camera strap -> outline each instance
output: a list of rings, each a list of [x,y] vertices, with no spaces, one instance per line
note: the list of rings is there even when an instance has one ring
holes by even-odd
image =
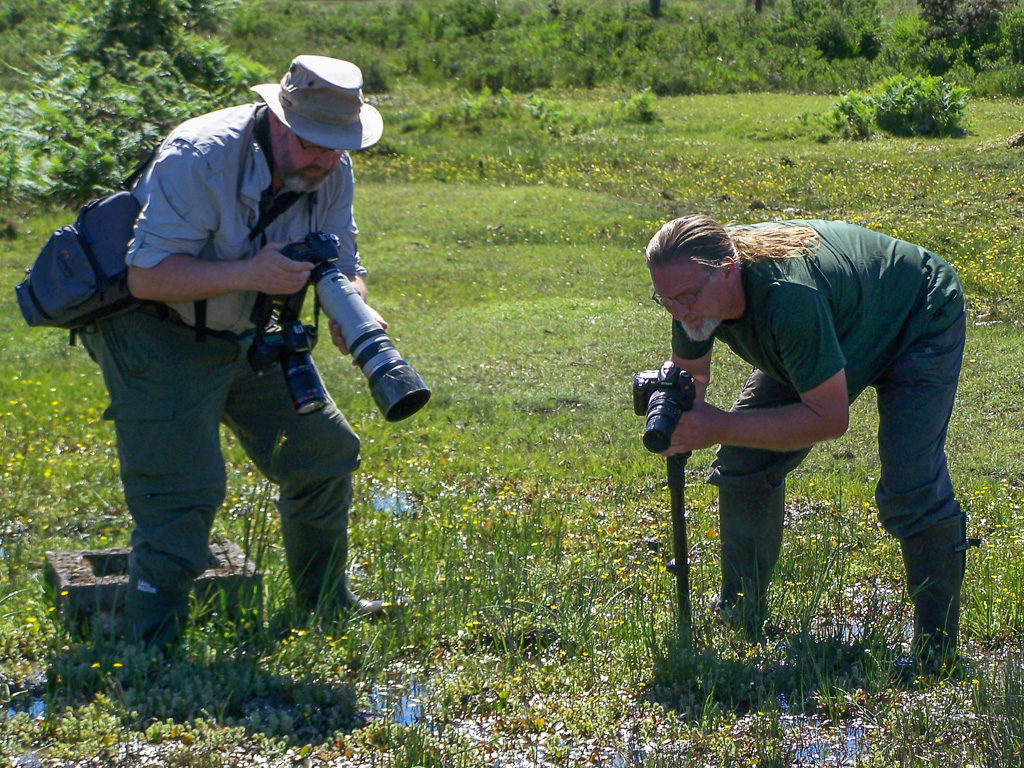
[[[266,244],[265,230],[276,218],[282,214],[305,194],[301,192],[288,190],[274,196],[271,183],[262,193],[259,203],[259,217],[253,229],[249,232],[248,239],[251,243],[259,237],[260,248]],[[274,166],[271,148],[268,110],[266,106],[261,106],[256,112],[253,137],[262,150],[272,175]],[[196,336],[201,342],[206,336],[207,299],[194,301]]]
[[[250,243],[260,237],[260,247],[266,245],[265,230],[277,217],[293,205],[304,193],[292,190],[285,190],[275,196],[272,190],[272,183],[263,191],[259,203],[259,216],[256,224],[248,236]],[[272,176],[274,169],[274,164],[270,136],[269,110],[265,105],[256,110],[253,137],[262,150]]]

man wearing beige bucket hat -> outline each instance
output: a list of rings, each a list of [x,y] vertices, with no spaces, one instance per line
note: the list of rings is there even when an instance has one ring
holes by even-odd
[[[365,149],[379,140],[383,129],[381,114],[363,99],[361,70],[353,64],[330,57],[297,56],[279,83],[254,86],[263,102],[224,109],[188,120],[170,133],[132,191],[142,208],[127,257],[130,290],[146,302],[141,309],[101,321],[82,334],[84,343],[102,368],[112,402],[104,417],[115,422],[125,497],[134,522],[125,615],[127,637],[161,646],[177,637],[187,612],[192,581],[208,567],[208,542],[214,515],[225,497],[226,475],[219,439],[219,424],[228,426],[257,467],[279,487],[278,508],[288,569],[299,607],[333,618],[341,608],[379,614],[382,603],[358,598],[348,586],[345,570],[348,551],[347,524],[352,495],[351,475],[359,463],[359,439],[333,402],[313,413],[297,414],[280,372],[255,374],[246,357],[254,335],[253,310],[259,294],[292,294],[304,288],[312,265],[287,259],[279,249],[315,230],[336,235],[341,243],[339,266],[366,298],[353,214],[353,173],[348,150]],[[331,323],[332,342],[347,354],[340,331]]]

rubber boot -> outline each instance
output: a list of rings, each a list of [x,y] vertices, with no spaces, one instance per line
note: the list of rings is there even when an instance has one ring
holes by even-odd
[[[191,586],[191,582],[178,589],[158,588],[135,573],[130,573],[125,600],[125,613],[124,638],[130,642],[144,644],[155,649],[163,648],[177,639],[188,617]]]
[[[785,485],[781,484],[770,491],[752,493],[720,488],[719,495],[722,582],[719,603],[722,618],[728,624],[753,636],[759,635],[766,616],[768,590],[773,570],[780,555],[783,533]]]
[[[353,609],[361,613],[379,617],[383,612],[383,603],[378,600],[365,600],[354,594],[349,587],[345,570],[347,558],[347,529],[343,528],[339,531],[324,530],[299,521],[281,519],[281,528],[289,573],[295,592],[297,605],[304,610],[317,613],[323,618],[333,618],[340,610]]]
[[[901,541],[901,548],[907,576],[907,588],[915,608],[915,622],[912,648],[915,658],[927,669],[938,669],[946,666],[955,660],[959,634],[960,602],[967,547],[963,518],[958,517],[945,521]]]

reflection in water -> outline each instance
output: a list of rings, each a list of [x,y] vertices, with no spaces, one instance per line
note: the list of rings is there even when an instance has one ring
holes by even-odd
[[[794,751],[794,760],[797,765],[853,766],[859,764],[859,758],[868,752],[867,729],[862,725],[846,725],[841,734],[835,729],[828,728],[814,718],[790,716],[783,719],[786,729],[797,734],[797,743],[808,744]]]
[[[46,710],[45,701],[41,698],[14,695],[10,701],[10,705],[7,710],[6,717],[11,718],[22,713],[26,713],[31,717],[37,720],[43,719]],[[31,752],[14,760],[11,768],[42,768],[42,765],[33,753]]]
[[[427,686],[422,682],[409,679],[399,679],[373,688],[368,696],[373,715],[392,718],[395,723],[402,726],[409,726],[424,721],[423,702],[429,694]]]
[[[18,714],[22,713],[26,713],[36,720],[41,719],[45,716],[46,710],[45,702],[42,698],[32,697],[27,699],[14,696],[11,700],[7,715],[9,717],[13,717]]]
[[[867,753],[869,746],[867,739],[867,729],[863,724],[833,725],[816,717],[788,714],[791,706],[783,693],[776,698],[782,713],[781,722],[784,730],[793,737],[797,746],[793,754],[794,765],[811,765],[852,766],[857,764],[860,757]]]
[[[414,515],[413,501],[409,495],[402,491],[392,488],[375,493],[371,500],[375,510],[389,512],[397,518],[410,517]]]
[[[867,755],[869,748],[869,727],[864,724],[835,724],[817,717],[791,714],[789,705],[784,696],[779,696],[780,720],[784,733],[790,766],[855,766]],[[368,694],[369,710],[364,714],[389,720],[402,727],[430,725],[431,719],[425,710],[424,704],[432,693],[431,685],[408,673],[400,673],[383,683],[372,688]],[[657,766],[687,764],[691,756],[688,744],[657,744],[631,738],[623,746],[591,747],[579,754],[586,757],[577,764],[585,763],[596,768],[645,768]],[[471,743],[492,744],[495,735],[486,720],[481,722],[461,721],[449,724]],[[496,753],[489,755],[489,765],[493,768],[521,768],[538,764],[537,758],[546,752],[546,747],[534,745],[531,760],[526,756],[514,754],[501,757]]]

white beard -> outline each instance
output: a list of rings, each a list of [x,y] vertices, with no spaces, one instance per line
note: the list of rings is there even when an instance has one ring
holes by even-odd
[[[719,318],[704,318],[695,324],[679,321],[690,340],[696,342],[701,342],[705,341],[711,337],[721,322]]]
[[[289,175],[283,175],[283,189],[302,193],[311,192],[319,188],[327,178],[326,176],[318,181],[313,181],[294,173]]]

